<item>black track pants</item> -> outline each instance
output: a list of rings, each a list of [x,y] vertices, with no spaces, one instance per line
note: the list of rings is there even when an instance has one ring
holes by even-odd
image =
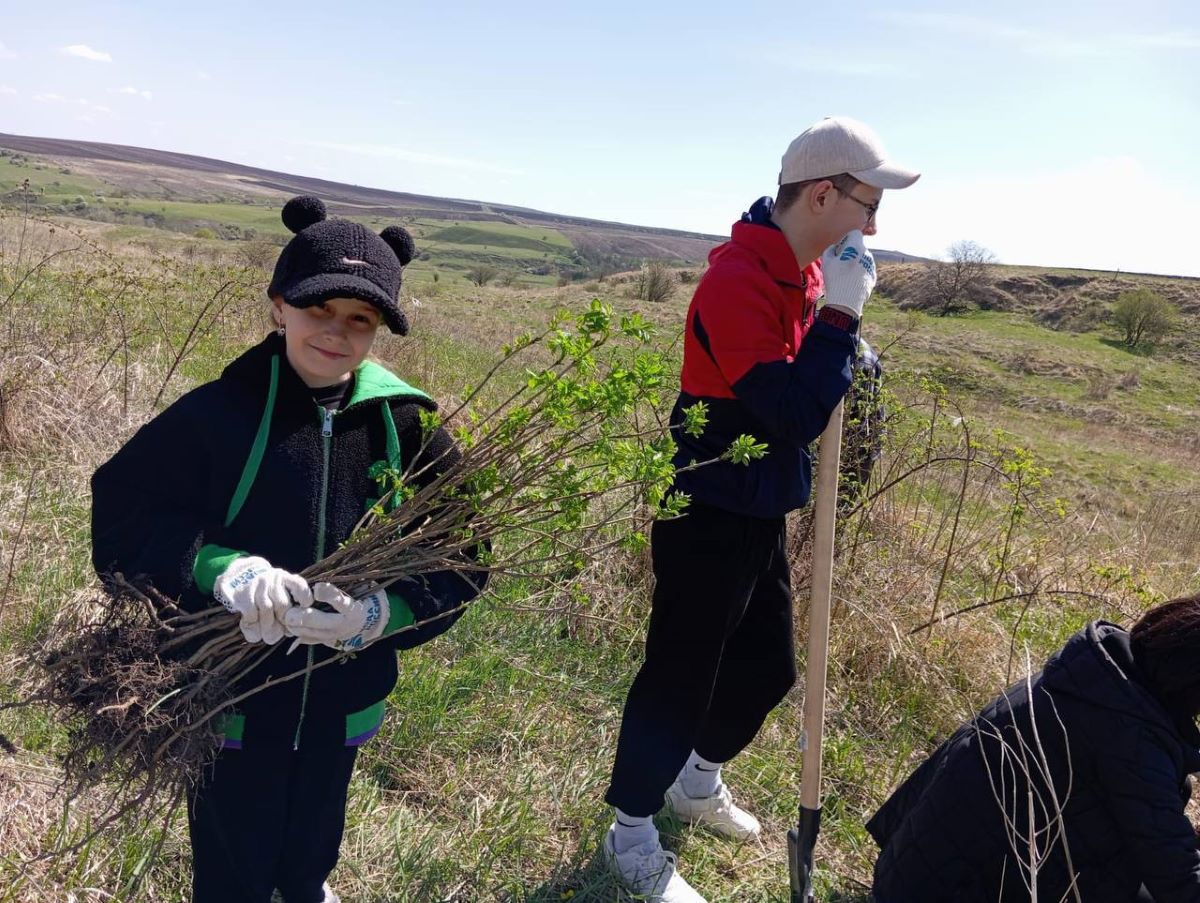
[[[273,889],[278,889],[287,903],[319,903],[323,898],[322,885],[337,862],[344,827],[347,790],[358,748],[344,746],[344,728],[328,736],[310,736],[307,731],[299,751],[280,744],[247,744],[246,749],[221,751],[202,786],[189,799],[188,814],[193,856],[193,903],[269,903]]]
[[[789,567],[785,551],[784,519],[756,519],[693,503],[683,518],[655,523],[651,536],[655,589],[643,665],[633,683],[626,702],[607,802],[632,816],[650,816],[661,808],[665,793],[693,749],[709,761],[726,762],[749,744],[772,709],[781,701],[796,679]]]

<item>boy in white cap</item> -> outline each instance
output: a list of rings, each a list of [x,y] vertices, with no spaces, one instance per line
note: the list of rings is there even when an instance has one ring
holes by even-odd
[[[783,156],[777,196],[759,198],[733,227],[731,239],[714,250],[687,313],[680,393],[671,420],[677,446],[676,468],[718,457],[736,436],[747,432],[768,445],[766,456],[746,466],[723,461],[678,474],[675,488],[692,499],[683,518],[655,523],[651,536],[656,581],[644,660],[627,698],[607,800],[617,811],[602,848],[613,873],[628,890],[653,903],[703,903],[703,899],[676,871],[675,855],[662,849],[652,818],[665,801],[678,817],[739,841],[755,837],[761,828],[754,816],[734,804],[721,779],[720,766],[746,747],[795,681],[790,569],[786,554],[785,515],[809,501],[811,473],[809,448],[850,386],[860,318],[877,276],[863,235],[873,235],[883,190],[911,186],[919,174],[890,162],[878,138],[865,124],[837,116],[816,123],[793,141]],[[698,437],[682,431],[683,409],[701,401],[708,406],[708,423]]]

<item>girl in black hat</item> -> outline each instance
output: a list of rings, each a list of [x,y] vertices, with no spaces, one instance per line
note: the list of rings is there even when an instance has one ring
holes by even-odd
[[[328,218],[319,199],[300,196],[283,207],[283,222],[296,234],[280,255],[269,290],[277,330],[232,362],[219,378],[188,393],[144,426],[93,477],[93,561],[98,573],[142,576],[193,611],[220,603],[238,616],[246,642],[279,643],[253,680],[260,684],[302,670],[304,675],[250,695],[223,724],[224,748],[188,801],[195,903],[316,903],[337,899],[325,883],[338,858],[348,786],[358,747],[380,730],[386,697],[397,680],[396,650],[425,642],[450,627],[458,613],[402,633],[398,629],[459,608],[482,589],[483,574],[473,582],[450,572],[404,581],[354,599],[326,584],[308,585],[297,573],[338,547],[381,493],[371,471],[378,464],[430,480],[459,458],[452,440],[443,429],[423,436],[419,413],[437,408],[432,399],[366,358],[380,324],[403,336],[409,325],[398,303],[402,269],[414,255],[411,236],[397,225],[376,234],[357,223]],[[342,650],[361,650],[341,664],[314,667]]]

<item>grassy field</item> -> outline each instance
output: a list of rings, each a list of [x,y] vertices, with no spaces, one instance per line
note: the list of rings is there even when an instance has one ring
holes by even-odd
[[[1019,670],[1023,647],[1037,660],[1090,618],[1129,620],[1153,600],[1195,590],[1200,482],[1195,471],[1200,405],[1192,358],[1169,345],[1150,357],[1115,348],[1109,327],[1076,334],[1045,329],[1027,312],[979,312],[945,318],[904,311],[883,296],[873,299],[864,332],[884,354],[889,384],[887,449],[862,506],[840,526],[825,758],[825,812],[818,852],[818,886],[825,901],[864,901],[875,848],[861,825],[916,762]],[[615,901],[623,899],[596,860],[611,815],[602,802],[624,695],[639,664],[650,595],[646,554],[621,552],[592,563],[559,597],[530,604],[526,585],[503,582],[448,635],[403,657],[383,734],[365,748],[351,790],[347,835],[333,883],[346,901]],[[83,239],[65,219],[55,230],[9,215],[0,224],[0,429],[0,694],[12,695],[31,667],[24,659],[64,606],[82,605],[95,585],[88,561],[88,476],[155,411],[223,366],[265,331],[264,272],[217,253],[233,244],[82,223]],[[503,345],[563,307],[579,310],[596,295],[657,325],[659,344],[675,356],[689,288],[656,306],[631,298],[628,283],[470,287],[455,268],[475,253],[565,253],[566,241],[551,231],[430,221],[413,226],[436,251],[405,276],[412,336],[377,343],[379,359],[447,403],[482,376]],[[181,815],[161,812],[146,830],[108,832],[82,850],[49,862],[30,858],[86,832],[88,804],[65,817],[53,796],[64,726],[36,712],[0,713],[0,729],[20,750],[0,757],[0,902],[123,899],[185,899],[188,851]],[[797,686],[747,751],[727,768],[726,780],[765,823],[762,841],[737,846],[663,819],[660,827],[689,879],[712,901],[787,901],[785,833],[794,821],[800,783],[798,740],[805,688]],[[804,646],[808,578],[807,513],[791,522],[799,645]],[[900,479],[911,467],[940,457],[948,462]],[[924,627],[960,608],[995,603]]]
[[[182,245],[195,258],[232,258],[255,264],[265,252],[284,243],[289,235],[278,215],[288,196],[320,189],[283,186],[310,184],[287,174],[264,173],[220,170],[220,160],[198,170],[120,160],[31,154],[0,147],[0,204],[41,216],[69,217],[76,220],[117,225],[109,237],[175,254]],[[481,203],[360,192],[356,186],[323,186],[335,213],[378,230],[396,221],[406,226],[416,238],[419,255],[409,271],[413,280],[432,283],[423,293],[465,288],[478,280],[472,273],[489,267],[499,285],[551,286],[567,282],[580,282],[641,266],[647,258],[663,258],[681,264],[701,261],[712,244],[704,237],[575,220],[571,237],[554,227],[554,219],[538,212]],[[190,236],[193,241],[181,245],[180,235]]]
[[[19,208],[27,203],[33,215],[67,215],[82,220],[116,224],[118,230],[109,239],[138,242],[162,248],[181,244],[180,234],[194,237],[197,251],[209,257],[237,257],[243,240],[280,245],[290,235],[278,216],[282,200],[232,196],[218,200],[170,196],[133,195],[110,181],[35,157],[11,154],[0,158],[0,198]],[[445,286],[468,286],[467,271],[479,265],[491,266],[523,285],[553,285],[564,271],[577,271],[582,264],[570,240],[553,228],[491,221],[427,219],[414,215],[401,222],[416,238],[420,257],[410,269],[411,279],[420,280],[436,271]],[[393,221],[372,215],[343,214],[378,231]]]

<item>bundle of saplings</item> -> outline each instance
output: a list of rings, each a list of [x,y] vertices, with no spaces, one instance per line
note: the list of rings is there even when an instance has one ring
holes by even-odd
[[[413,457],[437,475],[375,468],[381,495],[345,544],[300,574],[310,583],[327,582],[349,594],[433,575],[459,574],[479,585],[482,577],[520,579],[527,595],[554,588],[615,547],[644,545],[650,519],[678,514],[686,501],[671,493],[675,447],[662,414],[660,393],[671,367],[653,346],[650,325],[637,314],[618,318],[597,300],[584,313],[559,315],[542,334],[516,340],[459,406],[444,416],[422,412],[425,435],[444,425],[456,439],[459,455],[444,468],[420,454]],[[68,799],[101,786],[106,804],[92,824],[110,823],[153,798],[177,801],[218,749],[221,715],[252,694],[305,673],[306,657],[298,654],[292,672],[257,681],[254,674],[269,656],[288,654],[285,647],[246,643],[237,617],[218,605],[193,613],[132,575],[111,575],[96,603],[63,612],[32,659],[36,683],[18,704],[50,707],[68,730],[63,759]],[[743,463],[763,452],[750,436],[739,437],[721,457]],[[704,405],[687,409],[681,428],[697,432],[706,421]],[[326,668],[357,652],[345,650],[314,665]],[[428,621],[417,621],[402,630],[420,630]]]

